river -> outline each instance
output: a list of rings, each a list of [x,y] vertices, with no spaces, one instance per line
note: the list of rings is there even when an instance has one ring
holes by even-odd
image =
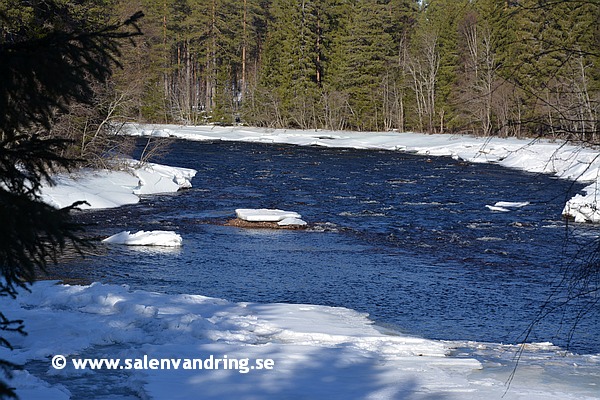
[[[99,245],[93,256],[63,265],[57,274],[76,280],[126,284],[133,288],[170,293],[193,293],[235,301],[308,303],[346,307],[368,313],[376,323],[428,338],[503,343],[519,343],[544,304],[556,306],[562,294],[561,278],[581,245],[590,242],[599,229],[593,226],[568,224],[560,215],[565,200],[583,186],[548,176],[512,170],[489,164],[470,164],[444,157],[430,158],[392,151],[338,149],[227,142],[194,142],[173,139],[169,152],[160,163],[197,169],[192,188],[172,195],[145,196],[139,204],[108,210],[81,212],[81,219],[91,224],[89,230],[93,235],[106,236],[125,230],[174,230],[185,239],[182,248],[176,250]],[[598,304],[571,330],[578,310],[594,299],[582,299],[573,306],[561,307],[536,324],[526,340],[552,343],[582,353],[600,353]],[[277,208],[299,212],[311,227],[304,231],[252,230],[223,226],[223,222],[234,217],[236,208]],[[529,202],[527,206],[496,213],[485,207],[498,201]]]

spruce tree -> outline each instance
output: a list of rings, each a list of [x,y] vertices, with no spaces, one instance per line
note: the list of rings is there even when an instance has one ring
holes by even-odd
[[[0,284],[0,295],[15,297],[19,288],[27,289],[39,271],[44,271],[49,263],[56,262],[60,253],[69,245],[78,249],[87,243],[79,237],[80,226],[70,219],[69,211],[77,205],[58,210],[42,202],[39,191],[42,185],[52,183],[52,174],[60,169],[73,167],[76,160],[65,158],[61,154],[69,143],[63,139],[49,136],[56,114],[67,112],[72,102],[90,102],[93,98],[91,79],[103,81],[109,77],[112,67],[116,65],[120,41],[138,33],[135,23],[142,15],[136,15],[124,23],[99,27],[96,22],[80,19],[78,4],[50,0],[32,5],[24,1],[8,0],[0,3],[0,102],[0,197],[0,268],[3,280]],[[0,313],[0,330],[24,333],[23,322]],[[0,397],[16,397],[14,390],[5,382],[0,382]],[[1,361],[0,367],[8,378],[17,366],[7,361]],[[1,344],[10,348],[10,341],[0,338]],[[14,15],[26,17],[15,24]],[[124,26],[133,27],[133,31],[121,30]]]
[[[349,128],[364,130],[377,130],[383,127],[383,86],[384,78],[394,62],[398,53],[398,47],[394,40],[394,36],[397,32],[392,28],[398,21],[394,19],[386,4],[375,0],[353,2],[344,17],[343,32],[337,36],[335,57],[328,80],[332,87],[348,95],[348,102],[350,109]]]
[[[528,135],[558,136],[581,140],[595,137],[597,133],[598,109],[597,73],[598,61],[596,49],[597,44],[594,35],[597,31],[600,6],[598,3],[565,1],[557,2],[540,2],[533,0],[524,0],[510,7],[511,18],[509,21],[511,34],[510,47],[506,47],[506,57],[502,72],[506,80],[511,83],[519,94],[518,105],[522,110],[513,123]]]
[[[264,93],[263,101],[271,106],[268,115],[277,121],[277,125],[281,127],[290,125],[302,128],[314,126],[314,109],[318,96],[318,76],[320,69],[319,59],[322,55],[318,52],[319,32],[317,15],[322,3],[312,0],[304,0],[299,2],[290,0],[277,0],[272,3],[270,14],[272,18],[266,43],[260,80],[260,86]]]

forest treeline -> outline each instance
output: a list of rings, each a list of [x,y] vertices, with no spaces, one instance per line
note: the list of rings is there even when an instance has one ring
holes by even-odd
[[[140,9],[145,15],[139,26],[145,35],[121,49],[121,68],[109,82],[98,86],[96,92],[99,107],[79,109],[61,129],[86,129],[90,140],[112,120],[189,124],[241,122],[253,126],[366,130],[392,130],[437,133],[454,132],[504,136],[539,136],[598,142],[600,106],[600,1],[596,0],[142,0],[62,0],[65,6],[85,15],[94,23],[126,18]],[[16,23],[3,32],[4,40],[30,22],[22,5],[31,2],[0,0]]]

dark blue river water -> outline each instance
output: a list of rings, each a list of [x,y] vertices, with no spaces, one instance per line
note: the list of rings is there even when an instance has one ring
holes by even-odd
[[[549,305],[556,306],[562,292],[556,288],[579,243],[587,244],[598,231],[590,225],[567,226],[560,214],[566,199],[582,187],[550,177],[509,170],[493,165],[470,165],[448,158],[431,158],[387,151],[362,151],[245,143],[174,141],[162,163],[197,169],[192,188],[175,194],[144,197],[139,204],[116,209],[83,213],[83,218],[93,223],[91,232],[105,237],[124,230],[173,230],[182,235],[185,243],[179,251],[100,245],[95,256],[67,265],[63,273],[71,278],[129,285],[133,288],[170,293],[193,293],[236,301],[309,303],[347,307],[368,313],[376,323],[392,325],[401,331],[430,338],[517,343],[550,297]],[[549,341],[582,353],[600,353],[598,305],[571,331],[577,310],[590,299],[582,299],[576,307],[558,309],[535,326],[528,341]],[[306,231],[250,230],[222,225],[239,208],[277,208],[299,212],[312,227]],[[485,207],[499,201],[528,201],[531,205],[508,212],[493,212]]]

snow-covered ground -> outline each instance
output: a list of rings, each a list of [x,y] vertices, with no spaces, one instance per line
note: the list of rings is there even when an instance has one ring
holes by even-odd
[[[4,313],[24,318],[29,336],[12,338],[15,351],[1,350],[0,356],[45,374],[43,381],[26,370],[18,373],[12,382],[23,399],[101,398],[106,399],[142,398],[149,399],[500,399],[506,391],[517,347],[494,344],[432,341],[378,328],[363,314],[347,309],[313,305],[238,303],[195,295],[170,295],[130,290],[126,287],[96,283],[89,286],[68,286],[47,281],[34,284],[31,293],[19,294],[17,301],[0,298],[0,307]],[[522,363],[506,395],[505,399],[583,399],[600,397],[599,377],[600,355],[579,356],[566,354],[548,344],[531,344],[523,355]],[[86,359],[119,359],[119,365],[112,371],[77,370],[72,361],[82,362]],[[79,380],[86,380],[91,386],[76,389]],[[218,367],[216,359],[228,361]],[[192,369],[194,359],[199,360],[196,369]],[[69,391],[69,381],[76,387]]]
[[[11,382],[22,399],[100,398],[105,399],[141,398],[146,399],[431,399],[521,399],[573,399],[600,398],[600,355],[572,355],[547,343],[527,345],[512,384],[507,387],[518,345],[436,341],[417,338],[375,326],[366,315],[348,309],[311,305],[235,303],[194,294],[172,295],[130,290],[126,287],[97,283],[87,286],[69,286],[46,281],[34,284],[31,293],[22,292],[16,300],[0,297],[0,309],[7,317],[25,319],[27,336],[3,333],[15,346],[15,350],[0,349],[0,358],[27,365]],[[233,140],[410,151],[430,155],[448,155],[472,162],[497,162],[508,167],[555,174],[563,178],[589,181],[589,199],[578,199],[566,206],[572,210],[596,197],[595,184],[600,165],[594,151],[554,143],[441,135],[273,130],[238,128],[157,126],[131,126],[133,133],[201,140]],[[111,207],[138,202],[138,194],[172,191],[189,184],[196,171],[149,164],[133,173],[104,171],[57,178],[58,186],[44,189],[44,199],[55,206],[66,206],[77,200],[88,200],[93,207]],[[99,371],[75,369],[73,362],[120,359],[116,369]],[[578,219],[600,220],[593,206],[589,210],[571,212]],[[520,203],[497,203],[490,207],[508,209],[524,205]]]

